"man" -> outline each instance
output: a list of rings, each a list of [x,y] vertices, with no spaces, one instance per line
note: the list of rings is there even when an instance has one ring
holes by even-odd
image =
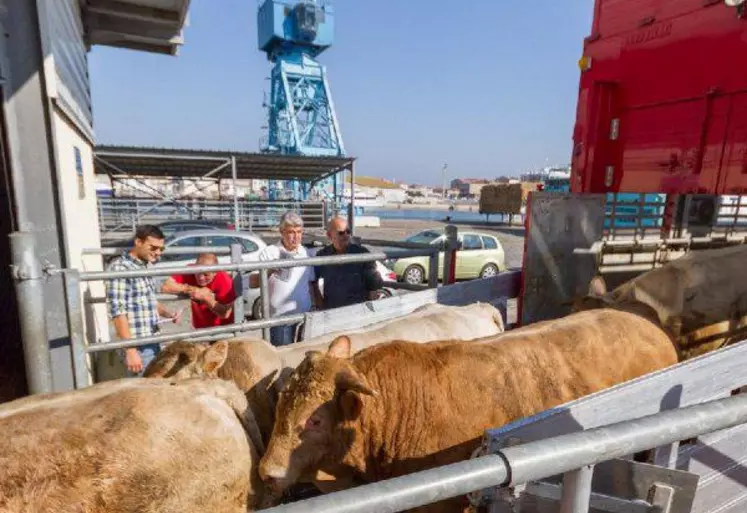
[[[313,289],[316,308],[324,309],[337,308],[376,299],[378,292],[383,286],[382,278],[376,269],[375,261],[363,263],[355,263],[340,265],[319,266],[315,268],[316,280],[324,279],[324,294],[322,295],[316,281]],[[368,249],[360,245],[351,243],[351,234],[346,220],[340,217],[334,217],[328,222],[327,235],[332,243],[318,251],[316,256],[324,256],[369,253]]]
[[[175,323],[179,321],[179,316],[157,302],[155,284],[151,277],[142,276],[131,278],[120,278],[109,280],[107,286],[107,295],[109,311],[117,336],[121,340],[155,335],[159,330],[159,316],[172,319]],[[158,227],[151,225],[142,225],[137,228],[132,248],[113,260],[108,267],[108,271],[125,271],[144,270],[157,261],[164,248],[164,235]],[[158,343],[132,348],[127,348],[124,352],[124,357],[129,376],[140,376],[143,370],[160,351]]]
[[[203,272],[191,274],[172,275],[161,288],[164,293],[189,295],[191,302],[192,326],[197,329],[232,324],[234,321],[232,308],[236,295],[231,276],[225,272],[220,271],[216,272]],[[203,253],[198,256],[195,265],[218,265],[218,260],[214,253]]]
[[[299,266],[269,271],[269,291],[270,313],[271,317],[309,312],[312,307],[312,292],[311,283],[314,279],[313,268],[308,266]],[[306,249],[302,246],[303,230],[303,220],[299,215],[293,212],[286,212],[281,218],[279,228],[281,239],[278,243],[265,247],[258,255],[259,261],[268,261],[295,258],[304,258],[308,256]],[[270,343],[276,346],[291,344],[296,341],[296,334],[297,324],[290,324],[270,328]],[[250,276],[249,285],[253,288],[259,287],[259,277],[256,273]]]

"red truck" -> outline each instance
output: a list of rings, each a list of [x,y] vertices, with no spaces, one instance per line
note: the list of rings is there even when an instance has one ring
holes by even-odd
[[[573,132],[571,191],[585,193],[644,193],[738,195],[747,193],[747,19],[744,0],[596,0],[591,35],[585,39],[583,55],[579,61],[581,72],[576,121]]]

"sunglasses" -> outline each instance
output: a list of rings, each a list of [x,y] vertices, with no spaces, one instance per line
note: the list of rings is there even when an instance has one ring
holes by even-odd
[[[337,234],[340,236],[346,235],[350,235],[351,232],[349,228],[344,230],[338,231],[337,230]]]

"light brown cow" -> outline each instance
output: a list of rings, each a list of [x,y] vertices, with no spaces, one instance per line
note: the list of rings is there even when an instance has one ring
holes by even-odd
[[[254,421],[244,396],[234,384],[221,380],[189,380],[178,383],[162,380],[133,378],[106,382],[79,391],[33,396],[0,406],[0,511],[18,513],[32,512],[141,513],[244,513],[248,508],[263,507],[263,485],[254,471],[259,454],[255,447],[256,439],[247,436],[247,427]]]
[[[609,292],[602,277],[595,277],[590,284],[588,295],[575,301],[572,310],[576,312],[596,308],[612,308],[633,312],[659,323],[676,341],[684,359],[721,347],[729,338],[714,336],[739,328],[745,324],[747,312],[747,275],[742,269],[747,261],[747,244],[717,249],[691,252],[661,267],[648,271]]]
[[[335,477],[339,485],[349,485],[358,479],[371,482],[467,459],[479,444],[484,430],[505,424],[676,363],[678,357],[668,336],[656,325],[634,314],[605,309],[579,313],[558,320],[546,321],[473,343],[438,342],[427,344],[396,342],[378,345],[350,356],[350,341],[344,336],[333,341],[327,353],[311,352],[287,382],[278,402],[275,427],[267,451],[260,463],[260,473],[275,490],[282,490],[303,476],[321,473]],[[462,499],[433,506],[426,511],[452,511]]]
[[[462,306],[449,306],[436,303],[424,305],[406,315],[353,330],[346,330],[318,336],[295,344],[279,347],[278,352],[283,360],[285,368],[295,368],[304,358],[307,352],[313,350],[325,350],[329,343],[340,336],[346,336],[351,340],[353,354],[368,347],[393,340],[404,340],[412,342],[429,342],[441,340],[467,341],[497,335],[504,331],[503,319],[498,309],[490,304],[479,302]]]
[[[142,375],[147,378],[161,377],[161,378],[184,379],[198,376],[215,377],[234,382],[246,397],[256,419],[264,442],[267,443],[273,427],[276,394],[273,389],[273,381],[281,368],[281,360],[272,346],[264,340],[246,337],[219,342],[212,345],[179,341],[169,344],[151,362]],[[223,348],[228,348],[224,355]]]
[[[169,345],[149,364],[144,373],[144,377],[167,377],[181,379],[197,376],[211,376],[234,381],[246,394],[266,443],[272,430],[276,393],[282,386],[282,381],[303,359],[309,350],[324,350],[339,333],[319,337],[285,347],[275,348],[264,340],[247,337],[236,338],[228,342],[228,355],[224,363],[212,368],[213,372],[206,372],[203,363],[210,350],[208,345],[183,342],[176,342]],[[352,331],[347,335],[351,340],[353,353],[370,346],[393,340],[406,340],[414,342],[427,342],[439,340],[470,340],[504,332],[502,318],[496,308],[486,303],[477,303],[466,306],[448,306],[437,304],[424,305],[405,316],[374,324]]]

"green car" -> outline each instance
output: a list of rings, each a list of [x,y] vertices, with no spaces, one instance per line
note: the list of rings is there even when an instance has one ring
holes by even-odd
[[[456,261],[456,279],[488,278],[496,275],[500,272],[506,270],[504,251],[499,240],[493,234],[473,231],[458,231],[459,248]],[[389,264],[399,280],[412,284],[419,284],[427,281],[429,269],[429,260],[427,256],[398,259]],[[446,237],[443,229],[427,229],[404,239],[409,242],[445,247]],[[442,276],[443,270],[444,251],[439,253],[439,280]]]

